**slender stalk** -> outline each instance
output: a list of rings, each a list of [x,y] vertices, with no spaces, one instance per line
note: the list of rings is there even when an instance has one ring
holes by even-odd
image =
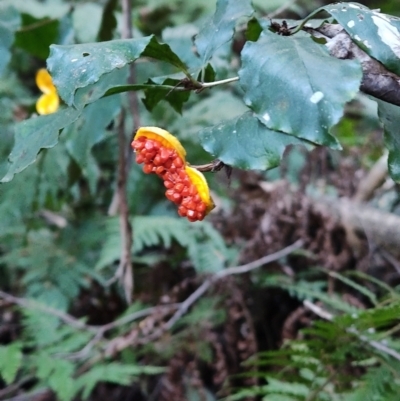
[[[132,230],[129,218],[129,212],[127,196],[127,170],[126,166],[127,162],[126,145],[126,139],[124,126],[125,122],[125,112],[122,108],[118,130],[119,155],[118,168],[118,178],[117,189],[119,204],[120,230],[121,234],[122,244],[120,263],[117,272],[123,286],[127,302],[131,304],[132,298],[132,293],[134,284],[133,271],[131,252],[133,240],[132,237]]]
[[[239,79],[239,77],[237,75],[236,77],[228,78],[223,80],[211,82],[200,83],[201,85],[201,89],[205,88],[209,88],[211,87],[229,83],[238,81]]]
[[[125,129],[125,113],[122,111],[120,123],[118,129],[119,156],[118,171],[118,181],[117,188],[111,205],[119,206],[121,236],[122,240],[122,245],[120,265],[117,271],[120,277],[124,290],[127,302],[131,303],[134,284],[134,279],[133,268],[131,258],[131,251],[133,240],[132,228],[129,219],[129,213],[127,197],[127,184],[128,176],[132,159],[131,151],[129,149],[129,139],[127,144]],[[127,39],[132,38],[131,0],[122,0],[123,21],[122,34],[122,38]],[[128,98],[129,108],[134,120],[134,130],[140,125],[139,106],[139,101],[135,92],[128,92]],[[131,63],[129,71],[128,84],[131,85],[135,84],[135,66]],[[113,210],[108,210],[111,215]]]

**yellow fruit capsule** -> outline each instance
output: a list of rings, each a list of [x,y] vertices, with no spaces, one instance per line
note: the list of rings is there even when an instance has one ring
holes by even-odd
[[[48,71],[44,68],[37,70],[36,77],[36,84],[41,91],[46,94],[56,92],[56,89],[53,83],[52,78]]]
[[[145,137],[160,142],[164,147],[175,150],[185,164],[186,152],[178,139],[167,131],[163,129],[156,127],[142,127],[138,129],[138,130],[134,138],[135,141],[140,137]]]
[[[196,169],[186,165],[185,170],[191,182],[196,188],[201,199],[206,205],[206,215],[213,209],[214,209],[215,205],[210,194],[209,188],[206,180],[204,176],[201,172]]]
[[[59,97],[57,93],[55,92],[49,92],[51,93],[46,93],[40,96],[36,103],[36,109],[38,113],[38,114],[43,115],[51,114],[57,111],[59,107]]]

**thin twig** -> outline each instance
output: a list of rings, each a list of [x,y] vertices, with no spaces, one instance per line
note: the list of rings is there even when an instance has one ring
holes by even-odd
[[[42,304],[33,300],[22,298],[16,297],[6,293],[0,290],[0,298],[12,303],[20,306],[26,308],[39,310],[51,315],[55,316],[68,325],[77,329],[83,330],[96,331],[92,326],[87,325],[81,321],[68,314],[61,311]]]
[[[131,303],[134,283],[133,274],[133,270],[131,254],[132,244],[132,230],[129,218],[129,212],[127,196],[127,172],[126,165],[127,161],[126,154],[125,119],[125,112],[122,108],[118,129],[119,156],[118,169],[118,180],[117,185],[119,204],[120,230],[122,247],[121,252],[120,263],[117,271],[116,276],[120,277],[121,283],[124,289],[126,299],[128,303]]]
[[[118,183],[111,202],[108,212],[109,215],[115,215],[119,208],[122,243],[122,249],[120,265],[116,273],[109,283],[110,284],[120,278],[123,285],[126,299],[129,304],[131,302],[134,285],[134,279],[133,268],[131,258],[131,251],[133,240],[132,228],[129,221],[129,213],[126,195],[127,182],[130,168],[132,161],[132,151],[130,148],[130,140],[126,141],[126,135],[124,127],[125,121],[125,117],[121,122],[118,132],[119,140],[119,154],[118,177]],[[123,21],[122,32],[122,38],[129,39],[133,38],[132,31],[132,9],[130,0],[122,0]],[[139,102],[136,92],[128,92],[129,111],[133,117],[133,124],[134,132],[140,125]],[[135,66],[133,62],[129,67],[128,85],[135,85]]]
[[[216,172],[221,170],[225,167],[230,167],[226,165],[221,161],[222,160],[216,159],[214,160],[213,160],[209,163],[204,164],[200,165],[191,165],[191,167],[196,169],[201,172]]]
[[[178,308],[182,303],[174,303],[172,304],[164,305],[151,307],[143,309],[118,319],[102,326],[98,326],[97,330],[101,330],[104,333],[108,331],[123,325],[127,324],[140,318],[148,316],[159,310],[170,309]],[[91,326],[95,328],[97,326]]]
[[[129,213],[126,193],[128,176],[132,160],[132,152],[129,145],[129,139],[127,147],[125,128],[125,118],[122,118],[118,129],[119,147],[118,184],[109,208],[109,214],[114,216],[118,205],[120,217],[120,224],[122,243],[122,247],[120,263],[119,267],[113,279],[120,277],[124,290],[127,302],[131,303],[134,284],[134,277],[131,256],[131,251],[133,240],[132,228],[129,219]],[[132,9],[130,0],[122,0],[123,23],[122,30],[122,39],[130,39],[133,37],[132,30]],[[140,125],[139,102],[136,92],[128,92],[128,96],[129,110],[133,117],[134,130]],[[129,67],[129,71],[128,84],[135,85],[135,66],[133,62]]]
[[[369,338],[362,334],[356,329],[353,327],[351,327],[344,330],[348,333],[353,334],[361,341],[366,343],[377,350],[387,354],[400,361],[400,353],[388,347],[380,342],[373,340],[369,339]],[[303,301],[303,305],[310,310],[318,316],[326,320],[331,321],[334,319],[334,315],[326,311],[320,307],[307,300]]]
[[[106,332],[139,319],[150,315],[157,311],[166,309],[168,310],[177,308],[182,304],[179,303],[171,304],[146,308],[122,317],[107,324],[100,326],[87,326],[94,331],[97,331],[91,340],[79,351],[67,354],[58,354],[63,358],[71,360],[81,360],[86,358],[90,353],[94,346],[102,340]]]
[[[217,279],[227,276],[235,274],[241,274],[246,273],[265,265],[289,255],[303,246],[303,240],[297,240],[296,242],[272,254],[263,257],[259,259],[249,263],[240,266],[228,268],[219,272],[214,275],[219,277]]]
[[[153,340],[161,336],[165,331],[170,330],[173,326],[189,309],[210,287],[212,285],[220,279],[230,275],[247,273],[262,266],[285,257],[294,251],[300,248],[303,244],[303,240],[299,240],[291,245],[281,250],[269,255],[267,255],[257,260],[240,266],[230,267],[215,274],[209,278],[194,292],[183,302],[181,304],[179,308],[175,313],[162,328],[155,332],[149,338]]]
[[[0,389],[0,399],[2,399],[6,396],[8,396],[18,390],[24,385],[35,378],[35,376],[31,375],[27,375],[19,380],[19,381],[8,386],[2,389]]]
[[[111,330],[152,314],[157,310],[172,309],[180,307],[182,303],[176,303],[165,305],[150,307],[137,311],[117,319],[109,323],[102,325],[89,325],[74,317],[68,314],[30,299],[13,296],[0,290],[0,298],[4,300],[10,304],[14,304],[27,309],[35,309],[54,316],[73,328],[80,330],[86,330],[92,332],[96,335],[99,333],[102,335]]]
[[[49,398],[50,394],[52,394],[51,390],[47,388],[42,388],[33,391],[10,398],[5,399],[4,401],[36,401],[43,400]]]
[[[124,19],[122,37],[128,39],[133,38],[132,21],[132,15],[131,11],[132,9],[131,0],[122,0],[122,7]],[[139,98],[136,92],[128,92],[128,99],[130,111],[132,113],[133,121],[133,133],[140,127],[141,123],[140,113],[139,104],[140,106]],[[132,85],[136,84],[136,64],[132,62],[129,66],[129,71],[128,84]],[[133,153],[129,143],[128,142],[127,153],[127,159],[126,168],[128,172],[132,163],[133,157]]]

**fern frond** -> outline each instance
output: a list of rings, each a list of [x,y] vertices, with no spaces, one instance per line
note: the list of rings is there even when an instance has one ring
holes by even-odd
[[[22,362],[22,356],[21,347],[22,345],[18,342],[14,342],[7,346],[0,346],[0,376],[7,384],[11,384],[14,380]]]
[[[137,216],[132,219],[133,233],[134,233],[133,244],[133,253],[137,254],[142,252],[149,248],[156,247],[167,249],[171,247],[174,241],[187,251],[189,258],[198,272],[215,272],[223,268],[230,255],[220,234],[213,227],[210,223],[206,222],[191,223],[180,218],[176,218],[165,216]],[[121,244],[118,219],[113,218],[108,221],[105,230],[106,241],[103,245],[102,250],[96,269],[101,269],[119,260],[120,256]]]
[[[128,385],[131,381],[133,377],[143,374],[157,374],[161,373],[165,370],[162,368],[152,366],[126,365],[114,362],[116,363],[100,364],[96,365],[86,373],[82,374],[77,380],[77,387],[83,390],[82,397],[84,399],[88,398],[96,384],[100,382],[109,382],[122,385]]]

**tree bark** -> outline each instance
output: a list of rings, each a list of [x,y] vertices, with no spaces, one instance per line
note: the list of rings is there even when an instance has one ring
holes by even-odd
[[[378,61],[371,57],[355,44],[340,24],[325,24],[317,29],[304,27],[304,29],[315,37],[321,38],[325,38],[327,42],[326,44],[332,56],[341,59],[355,59],[360,61],[362,66],[363,74],[360,90],[365,93],[392,104],[400,106],[400,77],[387,69]]]

